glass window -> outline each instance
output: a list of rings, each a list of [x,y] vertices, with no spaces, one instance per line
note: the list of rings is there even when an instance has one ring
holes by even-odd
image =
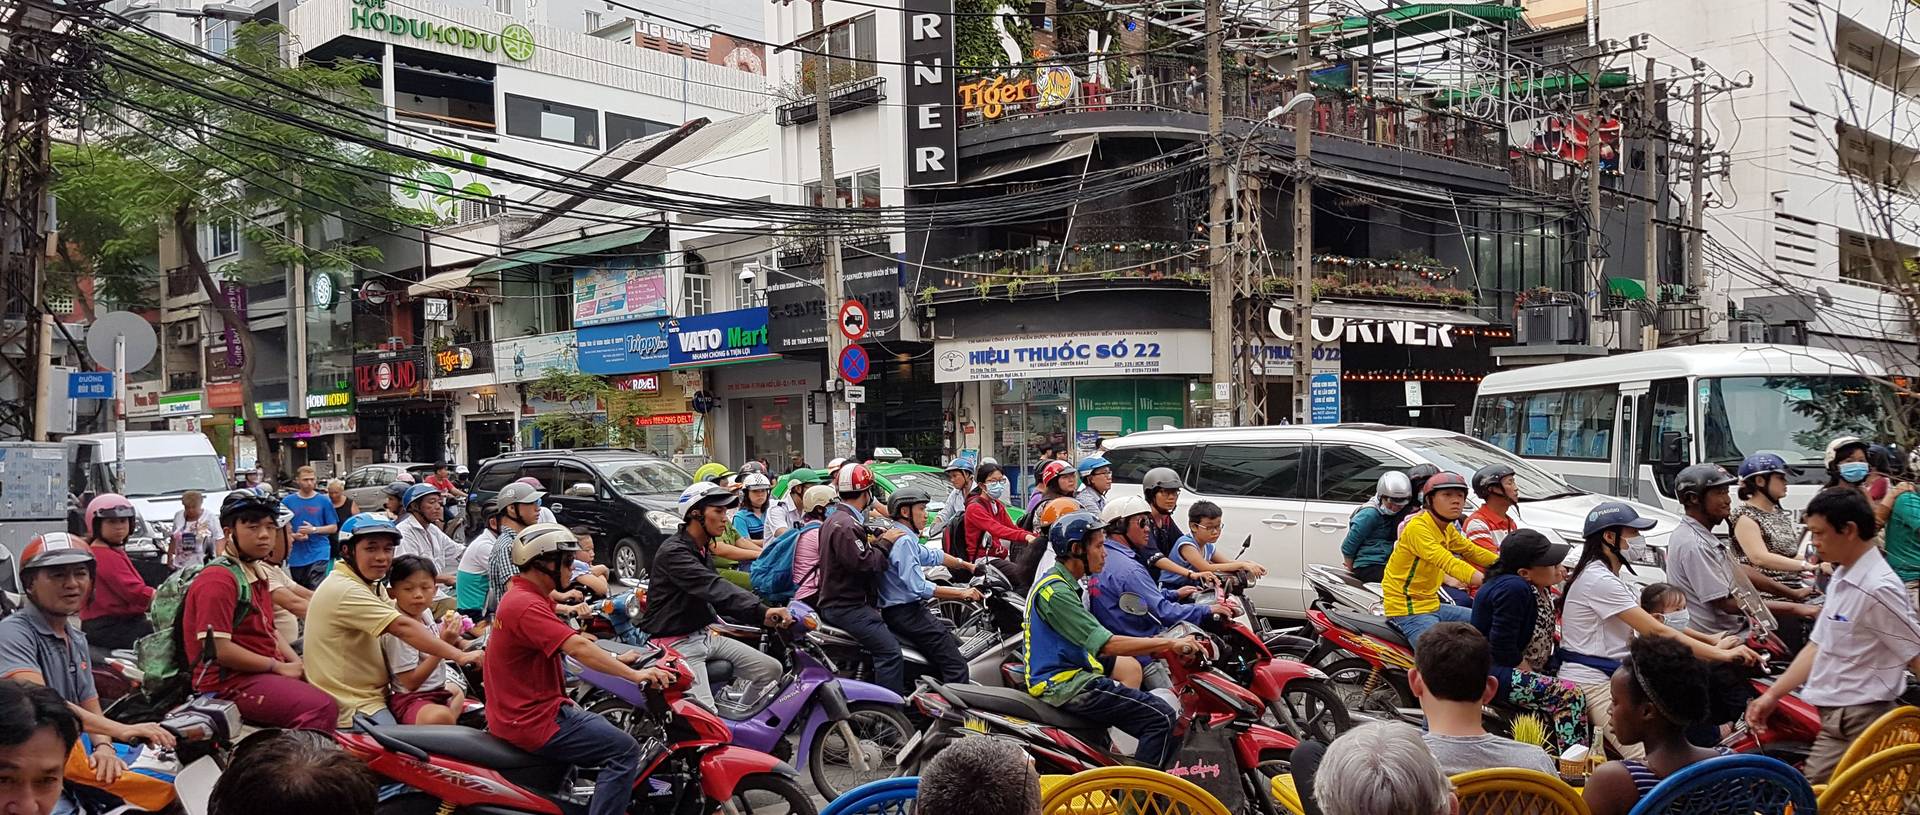
[[[566,463],[558,463],[553,468],[553,479],[542,481],[549,495],[556,496],[565,495],[568,490],[583,484],[597,496],[598,488],[593,474],[583,467]]]
[[[1373,496],[1379,478],[1388,471],[1404,470],[1412,466],[1409,462],[1384,451],[1369,447],[1345,445],[1321,445],[1320,450],[1320,464],[1317,494],[1319,500],[1349,503],[1364,503]]]
[[[1518,435],[1516,431],[1522,412],[1523,395],[1482,395],[1476,400],[1474,436],[1510,452],[1515,452]]]
[[[1114,482],[1140,484],[1146,471],[1156,467],[1169,467],[1182,474],[1186,473],[1192,448],[1183,446],[1163,447],[1129,447],[1107,451],[1104,456],[1112,463]]]
[[[712,280],[708,273],[705,260],[697,253],[687,252],[683,254],[684,269],[683,274],[683,316],[691,316],[705,314],[711,310],[712,300]]]
[[[692,475],[669,462],[656,460],[594,462],[595,466],[604,475],[615,490],[623,494],[677,494],[693,483]]]
[[[881,204],[881,194],[880,177],[877,169],[858,173],[857,184],[858,206],[862,208],[879,208]]]
[[[226,480],[218,458],[212,455],[190,456],[161,458],[135,458],[124,461],[124,487],[121,493],[130,498],[175,494],[188,490],[215,492],[226,489]]]
[[[1405,439],[1402,444],[1416,456],[1446,471],[1457,473],[1469,479],[1478,468],[1497,463],[1512,467],[1516,473],[1516,481],[1520,501],[1535,501],[1585,493],[1559,477],[1527,461],[1471,437],[1447,435]]]
[[[1521,444],[1520,455],[1527,457],[1555,457],[1559,455],[1561,423],[1565,394],[1561,392],[1535,393],[1527,397],[1521,418]]]
[[[1562,417],[1560,456],[1569,458],[1605,460],[1611,458],[1611,440],[1618,399],[1617,390],[1606,388],[1591,388],[1568,392],[1564,405],[1566,413]]]
[[[602,16],[599,11],[591,10],[584,11],[585,17],[585,25],[586,31],[590,33],[596,31],[602,27]],[[611,137],[608,141],[612,142]]]
[[[591,109],[508,94],[506,98],[507,106],[507,132],[511,135],[566,143],[595,148],[599,146],[598,111]]]
[[[372,485],[368,477],[367,470],[364,468],[351,472],[345,480],[345,486],[350,489],[370,486]]]
[[[1839,436],[1856,436],[1870,440],[1884,440],[1893,421],[1888,410],[1893,397],[1888,387],[1858,376],[1782,376],[1774,377],[1728,377],[1697,380],[1696,390],[1703,399],[1702,426],[1706,459],[1735,468],[1746,455],[1761,452],[1775,453],[1793,465],[1823,469],[1826,444]]]
[[[203,242],[202,250],[208,260],[235,254],[239,252],[239,236],[237,220],[230,217],[213,220],[204,226],[205,238]]]
[[[1681,379],[1658,380],[1652,384],[1647,399],[1648,408],[1640,411],[1641,426],[1639,434],[1641,441],[1640,462],[1646,464],[1658,464],[1668,438],[1684,439],[1687,432],[1686,381]],[[1680,457],[1683,463],[1691,457],[1682,449]]]
[[[1208,445],[1203,449],[1192,483],[1195,492],[1211,495],[1282,498],[1302,498],[1301,474],[1305,445]]]
[[[204,50],[213,55],[225,55],[232,47],[234,27],[238,24],[234,21],[204,17],[197,20],[200,31],[200,42]]]
[[[629,140],[645,138],[675,129],[675,125],[609,112],[606,115],[606,145],[611,148]]]
[[[516,468],[509,465],[490,468],[479,474],[471,488],[476,491],[496,492],[520,476]]]

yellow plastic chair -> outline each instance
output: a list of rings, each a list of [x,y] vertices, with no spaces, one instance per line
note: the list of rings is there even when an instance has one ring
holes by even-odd
[[[1284,774],[1273,777],[1270,787],[1271,794],[1284,815],[1305,815],[1305,809],[1294,777],[1290,774]]]
[[[1192,783],[1157,770],[1131,767],[1105,767],[1074,774],[1042,794],[1041,815],[1233,815],[1213,796]]]
[[[1462,773],[1451,777],[1460,805],[1460,815],[1590,815],[1590,810],[1579,793],[1560,778],[1535,771],[1515,768],[1493,768]]]
[[[1894,747],[1920,743],[1920,707],[1910,706],[1901,706],[1890,711],[1874,722],[1850,745],[1833,772],[1832,777],[1838,778],[1844,771],[1872,755]]]
[[[1843,772],[1837,774],[1818,799],[1818,808],[1820,812],[1850,815],[1905,815],[1920,811],[1920,743],[1895,747],[1874,753]]]

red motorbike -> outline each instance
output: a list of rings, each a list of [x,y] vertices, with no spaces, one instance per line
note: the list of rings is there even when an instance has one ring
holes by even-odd
[[[387,782],[406,785],[410,790],[381,802],[380,815],[421,815],[458,810],[511,815],[582,815],[593,784],[568,765],[527,753],[482,731],[460,726],[382,726],[360,715],[351,729],[338,732],[336,740]],[[659,730],[649,738],[665,745],[638,776],[629,812],[651,815],[709,815],[717,810],[792,815],[817,815],[811,797],[800,787],[795,769],[767,754],[731,745],[731,731],[719,717],[683,695],[693,679],[690,671],[670,650],[648,648],[641,664],[656,664],[678,673],[678,679],[665,691],[647,692],[625,681],[582,668],[581,680],[616,695],[640,710],[654,710]],[[601,647],[618,655],[634,647],[602,640]]]
[[[1327,743],[1353,725],[1346,703],[1328,681],[1328,675],[1307,663],[1276,657],[1268,645],[1249,623],[1236,616],[1215,620],[1208,628],[1218,638],[1223,652],[1215,665],[1239,686],[1248,689],[1265,702],[1275,725],[1298,738],[1313,738]],[[1252,609],[1243,595],[1249,579],[1243,573],[1222,574],[1219,592],[1233,599],[1243,609]],[[1212,597],[1198,597],[1195,603],[1212,603]]]
[[[1310,665],[1321,665],[1335,687],[1341,691],[1348,709],[1379,718],[1418,722],[1418,703],[1412,693],[1408,677],[1415,664],[1413,650],[1403,635],[1382,616],[1351,611],[1324,601],[1316,601],[1306,614],[1319,636],[1319,642],[1303,661]]]

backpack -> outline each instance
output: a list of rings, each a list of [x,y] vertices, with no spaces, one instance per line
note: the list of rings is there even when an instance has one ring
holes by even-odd
[[[965,524],[966,501],[961,506],[944,508],[943,512],[950,511],[958,513],[946,525],[943,530],[943,547],[948,555],[964,561],[970,561]]]
[[[191,688],[185,663],[181,620],[188,591],[197,575],[210,568],[227,568],[232,574],[239,588],[233,623],[236,629],[246,615],[254,610],[251,604],[251,585],[239,563],[226,556],[220,556],[204,564],[186,567],[170,575],[155,591],[146,617],[154,632],[139,638],[135,643],[136,663],[142,674],[142,689],[151,701],[171,704],[174,699],[184,700]],[[212,653],[202,653],[203,661],[211,661]]]
[[[820,528],[822,524],[818,521],[806,521],[801,526],[789,529],[777,536],[764,547],[758,557],[754,559],[749,569],[750,580],[753,590],[769,603],[785,603],[793,597],[797,587],[793,577],[793,563],[798,540],[804,532]]]

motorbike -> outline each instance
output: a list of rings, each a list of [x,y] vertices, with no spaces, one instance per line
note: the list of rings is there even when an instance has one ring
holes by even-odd
[[[614,655],[641,650],[640,665],[657,665],[678,674],[671,686],[653,692],[591,669],[579,668],[580,679],[626,704],[630,709],[652,711],[643,717],[649,724],[641,744],[659,745],[635,782],[633,811],[665,815],[707,815],[718,809],[816,815],[815,805],[798,783],[795,769],[769,754],[736,745],[724,720],[684,695],[692,680],[691,671],[665,648],[639,649],[602,640],[596,644]],[[582,815],[592,791],[591,781],[578,769],[521,750],[482,731],[459,726],[383,726],[362,715],[334,738],[384,781],[410,788],[381,802],[379,815],[427,815],[456,809],[500,815]]]
[[[936,606],[936,617],[954,623],[953,632],[959,644],[959,650],[968,663],[971,680],[979,684],[1001,685],[1002,667],[1019,652],[1026,609],[1026,597],[1020,593],[1008,572],[1011,564],[1003,559],[978,563],[966,585],[981,591],[983,598],[978,605],[958,600],[942,601]],[[862,647],[848,633],[823,623],[818,630],[820,641],[834,658],[841,676],[866,681],[872,680],[871,664],[862,656]],[[903,643],[902,654],[909,678],[931,675],[932,668],[927,658],[916,649]]]
[[[1349,710],[1367,716],[1418,723],[1422,720],[1408,677],[1415,664],[1413,650],[1403,635],[1383,616],[1350,611],[1322,600],[1316,600],[1307,613],[1308,619],[1320,636],[1320,642],[1301,660],[1307,664],[1321,667]]]
[[[1301,661],[1277,657],[1255,629],[1257,614],[1215,619],[1209,627],[1224,649],[1216,666],[1241,687],[1248,689],[1264,701],[1275,725],[1299,738],[1312,738],[1328,742],[1353,725],[1345,702],[1331,685],[1327,674]],[[1237,609],[1250,609],[1244,594],[1250,579],[1243,572],[1222,573],[1218,593],[1232,599]],[[1128,596],[1121,599],[1123,609],[1135,614],[1147,610],[1137,599]],[[1195,604],[1212,604],[1215,600],[1211,592],[1195,596]],[[1138,612],[1126,607],[1137,606]]]
[[[1186,659],[1166,654],[1181,707],[1175,738],[1180,741],[1168,773],[1186,778],[1219,798],[1232,811],[1276,815],[1282,812],[1269,793],[1272,776],[1289,771],[1287,762],[1298,742],[1293,736],[1260,723],[1265,702],[1217,670],[1221,649],[1216,639],[1188,623],[1167,631],[1169,637],[1194,637],[1200,644],[1199,654]],[[960,738],[987,736],[1011,739],[1027,750],[1043,773],[1069,774],[1103,766],[1139,766],[1132,758],[1116,749],[1105,723],[1079,718],[1021,690],[975,685],[947,685],[925,677],[909,700],[930,722],[903,750],[902,772],[914,772],[938,750]]]
[[[190,699],[167,712],[157,723],[175,736],[176,744],[170,756],[163,752],[156,755],[156,765],[172,771],[175,795],[180,806],[190,815],[204,815],[207,809],[207,801],[243,727],[237,705],[207,695]],[[144,760],[129,766],[139,767]]]

